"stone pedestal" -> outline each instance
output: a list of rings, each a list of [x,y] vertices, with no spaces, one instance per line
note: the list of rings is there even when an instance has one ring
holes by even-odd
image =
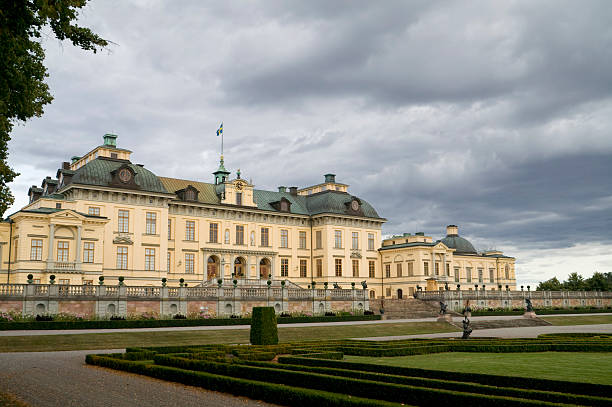
[[[437,319],[438,322],[452,322],[452,316],[449,314],[443,314],[445,315],[440,315]]]
[[[525,312],[523,315],[524,318],[535,318],[537,317],[535,312],[531,311],[532,312]]]
[[[381,314],[381,320],[387,320],[387,315],[383,314]]]

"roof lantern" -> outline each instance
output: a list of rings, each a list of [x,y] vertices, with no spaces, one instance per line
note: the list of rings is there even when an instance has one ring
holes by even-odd
[[[324,175],[325,179],[325,183],[335,183],[335,174],[334,174],[329,173]]]
[[[118,146],[116,144],[116,139],[119,137],[116,135],[107,133],[103,137],[104,143],[103,145],[105,146],[114,147]]]

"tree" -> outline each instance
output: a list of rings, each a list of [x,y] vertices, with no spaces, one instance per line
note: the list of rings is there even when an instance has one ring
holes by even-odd
[[[74,46],[95,52],[105,47],[109,43],[88,29],[75,24],[79,10],[86,5],[87,0],[2,0],[0,7],[0,218],[15,200],[7,184],[18,175],[7,163],[8,153],[8,144],[13,126],[16,122],[24,122],[33,117],[40,117],[43,113],[43,106],[50,103],[53,99],[45,80],[48,75],[44,62],[45,54],[40,41],[43,28],[49,27],[58,40],[70,40]]]
[[[587,288],[583,277],[575,272],[569,274],[567,280],[563,284],[563,288],[567,290],[574,291],[584,290]]]
[[[543,282],[540,282],[536,289],[536,291],[558,291],[562,289],[562,283],[555,277]]]
[[[602,291],[608,291],[612,289],[603,273],[595,272],[592,277],[585,280],[586,290],[591,291],[599,290]]]

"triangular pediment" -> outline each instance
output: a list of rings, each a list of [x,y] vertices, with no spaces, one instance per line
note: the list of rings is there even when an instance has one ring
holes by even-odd
[[[68,209],[51,214],[49,219],[66,220],[82,220],[86,219],[86,217],[80,214],[79,214],[72,210]]]
[[[449,250],[449,249],[444,243],[440,242],[438,243],[433,247],[436,249],[438,249]]]

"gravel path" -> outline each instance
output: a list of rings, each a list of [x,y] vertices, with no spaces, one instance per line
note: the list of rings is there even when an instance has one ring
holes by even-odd
[[[182,327],[150,328],[97,329],[67,330],[22,330],[0,331],[0,337],[5,336],[23,336],[46,335],[80,334],[103,333],[138,332],[175,331],[193,331],[250,329],[250,325],[233,325],[231,326],[204,326]],[[431,317],[429,318],[407,319],[394,319],[370,321],[327,322],[309,323],[279,324],[278,329],[288,328],[303,327],[332,326],[355,325],[363,325],[392,323],[425,322],[437,322],[437,317]],[[472,321],[497,320],[522,319],[522,315],[516,316],[476,316],[471,318]],[[588,314],[559,314],[556,316],[579,316],[602,315],[612,315],[612,313],[590,313]],[[555,315],[542,315],[541,318]],[[460,321],[462,317],[453,318]]]
[[[0,390],[13,394],[33,407],[83,407],[122,406],[157,407],[174,406],[178,407],[205,406],[231,407],[258,406],[274,406],[267,403],[179,384],[159,380],[138,375],[85,365],[85,355],[89,353],[102,353],[123,352],[124,348],[119,350],[15,353],[0,353]]]

